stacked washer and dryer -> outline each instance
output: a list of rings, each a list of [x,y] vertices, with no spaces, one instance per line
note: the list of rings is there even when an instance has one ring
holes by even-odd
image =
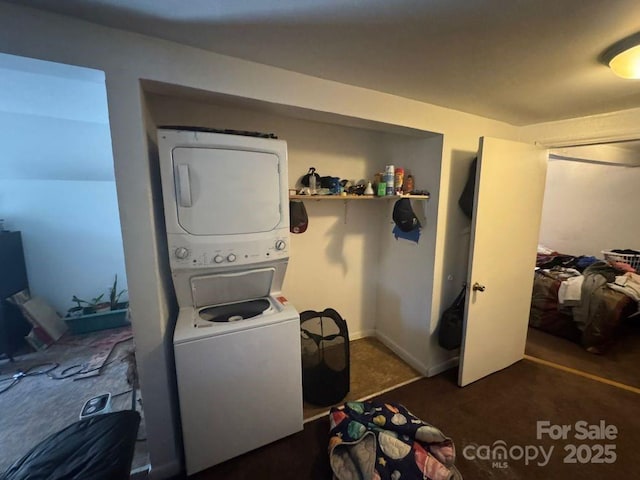
[[[287,151],[286,141],[257,136],[237,135],[171,127],[157,130],[169,259],[179,310],[173,339],[186,469],[187,474],[191,474],[303,429],[299,313],[280,295],[289,257],[289,229]]]

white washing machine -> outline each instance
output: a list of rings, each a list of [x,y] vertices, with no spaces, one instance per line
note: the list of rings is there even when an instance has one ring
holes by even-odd
[[[288,262],[289,232],[286,143],[279,140],[171,128],[157,131],[170,264],[180,310],[174,333],[174,348],[186,470],[189,475],[298,431],[302,429],[302,392],[299,314],[280,293]]]

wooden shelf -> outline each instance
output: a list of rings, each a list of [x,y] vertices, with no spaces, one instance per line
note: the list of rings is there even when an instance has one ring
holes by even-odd
[[[431,197],[428,195],[403,195],[383,196],[349,195],[344,196],[342,195],[290,195],[288,198],[298,200],[325,201],[334,201],[338,200],[347,201],[353,200],[362,201],[362,200],[373,201],[396,200],[402,198],[408,198],[414,200],[427,200]]]

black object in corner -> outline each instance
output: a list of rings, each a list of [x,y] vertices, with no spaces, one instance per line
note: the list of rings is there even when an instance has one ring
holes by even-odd
[[[466,283],[459,294],[454,301],[451,306],[444,311],[440,320],[438,335],[438,342],[441,347],[449,350],[453,350],[461,346],[464,317],[466,288]]]
[[[475,183],[478,159],[476,156],[472,162],[469,169],[467,181],[461,194],[458,203],[464,214],[470,219],[472,219],[475,194]]]

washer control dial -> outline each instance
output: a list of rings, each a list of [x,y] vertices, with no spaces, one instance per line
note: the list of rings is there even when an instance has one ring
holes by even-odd
[[[277,250],[281,251],[284,250],[286,247],[286,242],[283,240],[277,240],[275,244],[276,251]]]
[[[218,254],[213,259],[215,263],[219,264],[223,262],[224,261],[224,257],[223,256]]]
[[[182,260],[187,258],[189,256],[190,252],[187,248],[183,247],[179,247],[174,250],[175,257]]]
[[[236,255],[232,253],[227,256],[227,260],[230,262],[235,262],[237,257],[236,256]]]

